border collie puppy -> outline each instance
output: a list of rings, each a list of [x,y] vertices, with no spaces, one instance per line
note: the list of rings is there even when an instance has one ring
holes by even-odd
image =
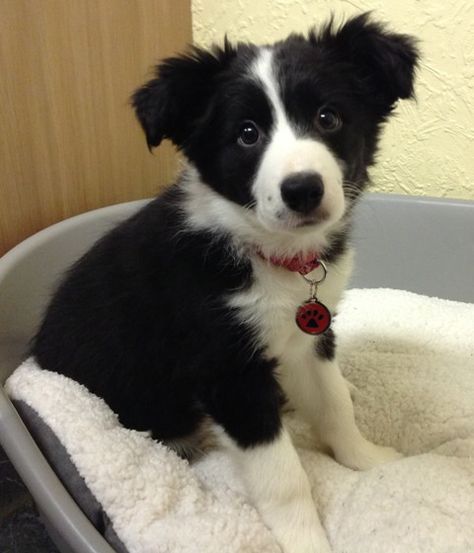
[[[414,38],[389,32],[365,13],[336,28],[332,22],[307,36],[295,34],[273,45],[229,44],[168,59],[157,67],[155,78],[134,93],[132,102],[151,149],[167,137],[181,150],[188,161],[178,182],[104,237],[72,267],[51,301],[31,351],[42,368],[63,373],[106,400],[126,427],[149,431],[157,441],[191,443],[206,422],[212,422],[221,445],[231,456],[246,483],[250,497],[286,553],[329,552],[329,545],[315,509],[309,482],[282,419],[282,406],[287,402],[311,423],[317,438],[344,466],[363,470],[399,456],[394,450],[369,443],[356,427],[350,392],[337,364],[334,332],[329,325],[350,274],[352,255],[347,243],[353,205],[368,182],[367,167],[373,164],[380,131],[399,99],[412,97],[417,54]]]

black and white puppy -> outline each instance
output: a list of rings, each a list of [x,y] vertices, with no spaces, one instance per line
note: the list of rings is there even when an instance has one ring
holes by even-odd
[[[307,477],[281,418],[282,405],[287,401],[310,422],[320,440],[343,465],[361,470],[398,457],[394,450],[370,444],[356,427],[350,393],[337,364],[333,330],[314,336],[302,331],[295,322],[296,309],[309,298],[309,286],[298,271],[298,260],[319,259],[326,263],[327,279],[318,286],[318,299],[334,314],[350,273],[352,255],[347,243],[353,205],[368,182],[367,169],[373,163],[380,131],[398,99],[411,97],[418,54],[413,38],[389,32],[365,14],[349,20],[339,28],[331,23],[306,37],[296,34],[273,45],[229,44],[206,51],[197,49],[159,64],[154,78],[134,94],[132,102],[151,149],[168,137],[183,153],[188,161],[178,182],[128,220],[110,232],[74,265],[54,295],[31,350],[42,368],[60,372],[84,384],[92,392],[105,399],[126,427],[150,431],[156,440],[178,442],[197,434],[206,420],[214,422],[221,443],[238,466],[254,503],[286,553],[329,552],[329,546],[315,509]],[[313,272],[320,278],[321,266]]]

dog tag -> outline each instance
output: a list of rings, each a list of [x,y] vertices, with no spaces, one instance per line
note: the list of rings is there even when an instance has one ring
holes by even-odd
[[[312,297],[298,307],[295,318],[298,326],[305,333],[312,335],[318,335],[323,333],[330,327],[331,321],[331,314],[328,308],[314,297]]]
[[[309,278],[306,274],[300,273],[303,278],[310,286],[310,295],[309,299],[298,307],[295,318],[297,326],[304,332],[311,335],[318,335],[323,333],[331,326],[331,314],[328,308],[317,299],[317,291],[318,285],[325,280],[327,273],[327,268],[323,261],[318,260],[318,264],[315,268],[320,266],[323,271],[322,276],[318,279]]]

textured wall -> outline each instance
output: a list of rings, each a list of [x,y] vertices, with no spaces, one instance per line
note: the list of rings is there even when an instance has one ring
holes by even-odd
[[[262,43],[284,37],[290,31],[306,31],[309,26],[325,20],[332,11],[339,21],[345,15],[368,10],[374,10],[374,17],[387,21],[394,30],[414,34],[420,38],[423,58],[417,81],[417,102],[402,102],[397,109],[397,115],[385,131],[377,167],[371,171],[376,190],[380,191],[474,199],[474,1],[464,0],[320,0],[192,0],[194,42],[203,45],[221,41],[226,32],[230,38]]]

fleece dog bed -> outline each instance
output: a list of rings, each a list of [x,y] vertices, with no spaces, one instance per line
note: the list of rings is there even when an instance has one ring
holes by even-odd
[[[421,296],[401,290],[350,290],[335,322],[341,367],[353,389],[358,425],[367,437],[377,443],[394,446],[407,457],[365,472],[356,472],[341,466],[329,457],[314,450],[306,425],[290,414],[287,419],[304,466],[312,483],[314,499],[335,553],[474,553],[474,305]],[[280,549],[252,506],[246,500],[242,483],[223,453],[216,450],[192,466],[144,433],[124,429],[104,402],[75,382],[57,374],[40,370],[32,359],[25,361],[7,381],[6,389],[71,494],[119,553],[277,553]]]

